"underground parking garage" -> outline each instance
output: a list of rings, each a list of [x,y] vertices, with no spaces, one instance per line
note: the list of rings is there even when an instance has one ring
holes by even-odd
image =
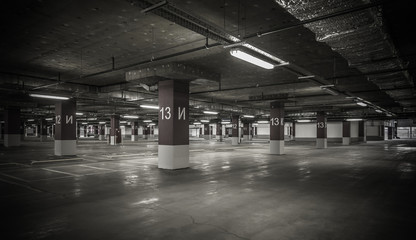
[[[404,239],[414,237],[415,209],[416,102],[414,86],[415,37],[410,35],[408,23],[415,4],[409,1],[288,1],[284,0],[186,1],[175,0],[163,1],[140,0],[122,1],[27,1],[9,3],[2,17],[2,57],[0,67],[0,184],[4,235],[9,239],[364,239]]]

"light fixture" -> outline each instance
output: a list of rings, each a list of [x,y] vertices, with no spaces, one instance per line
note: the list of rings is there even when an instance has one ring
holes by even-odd
[[[124,115],[123,118],[130,119],[138,119],[139,117],[140,116],[132,115]]]
[[[151,123],[147,125],[151,126],[155,126],[157,124],[155,123]]]
[[[203,111],[204,114],[209,114],[214,115],[218,114],[218,112],[208,111]]]
[[[335,96],[339,95],[339,92],[333,89],[330,88],[335,86],[333,85],[322,85],[324,86],[320,86],[321,90],[322,90],[330,94]]]
[[[227,122],[227,120],[223,120],[222,122],[221,120],[221,124],[229,124],[232,123],[228,120]]]
[[[143,120],[144,123],[151,123],[153,121],[151,120]]]
[[[32,97],[43,98],[51,99],[62,100],[68,100],[69,98],[70,97],[57,96],[51,95],[35,94],[30,94],[28,95]]]
[[[106,122],[99,122],[99,124],[106,124]]]
[[[241,117],[246,118],[253,118],[256,116],[250,115],[244,115]]]
[[[154,105],[140,105],[141,108],[155,109],[159,109],[159,107]]]
[[[256,122],[259,124],[267,124],[270,122],[266,120],[261,120]]]
[[[122,124],[126,124],[128,122],[126,121],[121,121],[118,123]]]
[[[89,123],[85,122],[80,123],[83,125],[87,125]]]
[[[307,119],[300,119],[295,121],[298,121],[296,122],[303,123],[308,123],[312,121],[313,120]]]
[[[35,121],[33,120],[35,119],[29,119],[26,121],[31,122]]]
[[[82,116],[84,114],[80,112],[76,112],[77,117],[78,116]]]
[[[46,121],[52,121],[54,119],[52,118],[45,118]]]
[[[253,123],[252,126],[258,126],[258,123]]]
[[[169,3],[165,0],[163,1],[162,1],[153,5],[142,10],[141,9],[141,13],[145,13],[155,10],[168,4]]]
[[[365,107],[367,106],[367,104],[363,102],[356,102],[356,104],[360,106]]]
[[[85,120],[92,121],[96,121],[98,119],[96,118],[88,118]]]
[[[361,121],[364,119],[360,118],[356,118],[358,119],[346,119],[346,121]]]
[[[383,111],[379,109],[375,109],[376,112],[378,113],[382,113]]]
[[[315,78],[315,75],[308,75],[304,76],[299,76],[298,79],[306,79]]]
[[[255,57],[242,51],[238,49],[231,49],[230,52],[231,55],[235,57],[253,64],[266,69],[273,69],[274,67],[274,65],[270,63]]]
[[[200,120],[201,123],[209,123],[211,121],[207,120]]]
[[[194,122],[194,125],[201,125],[201,122]]]

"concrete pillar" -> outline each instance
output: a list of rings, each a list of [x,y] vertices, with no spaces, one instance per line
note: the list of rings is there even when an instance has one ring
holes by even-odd
[[[388,139],[388,140],[392,140],[393,138],[393,127],[389,126],[387,127],[388,129],[387,128],[388,132],[388,137],[387,135]]]
[[[366,133],[366,123],[363,119],[363,121],[359,121],[359,126],[358,124],[359,129],[358,133],[359,141],[361,141],[365,143],[367,142]]]
[[[205,140],[209,140],[210,138],[210,125],[208,124],[204,124],[204,128],[203,126],[204,132],[204,138]]]
[[[98,138],[99,136],[99,126],[98,125],[94,125],[93,127],[94,131],[94,138]]]
[[[325,113],[326,112],[317,112],[317,133],[316,148],[323,149],[327,148],[327,119]]]
[[[87,137],[88,130],[88,126],[86,125],[84,125],[83,128],[84,131],[83,134],[84,137]]]
[[[138,141],[139,137],[138,139],[138,134],[139,124],[136,120],[136,122],[132,122],[131,125],[131,141]]]
[[[239,115],[233,115],[232,118],[232,138],[231,136],[232,145],[238,145],[239,143],[239,137],[240,139],[239,132]]]
[[[199,137],[202,138],[204,137],[203,131],[203,127],[201,128],[199,128]]]
[[[350,145],[351,139],[351,125],[349,121],[343,121],[342,124],[343,128],[342,129],[342,145]]]
[[[150,127],[148,126],[143,126],[143,137],[144,139],[148,139],[149,137],[150,131]]]
[[[81,127],[82,127],[78,121],[76,123],[76,136],[78,140],[80,137],[81,131]]]
[[[284,103],[280,102],[272,102],[271,104],[270,117],[270,154],[277,154],[279,155],[284,154]]]
[[[121,136],[120,121],[120,117],[117,115],[112,115],[111,117],[111,121],[110,126],[111,124],[110,135],[110,145],[116,145],[121,143]]]
[[[219,139],[217,140],[221,142],[223,141],[222,134],[222,126],[220,122],[218,122],[216,126],[216,138]]]
[[[100,141],[105,140],[105,125],[101,124],[103,125],[100,125],[98,126],[99,130],[99,135],[98,137]]]
[[[189,83],[171,80],[159,81],[159,123],[159,129],[158,162],[158,167],[164,169],[179,169],[189,167]]]
[[[76,102],[69,100],[67,101],[62,101],[55,104],[55,142],[54,140],[55,148],[55,155],[59,156],[68,155],[76,155]]]
[[[0,124],[0,139],[3,140],[4,138],[4,121],[1,121]]]
[[[292,122],[291,135],[293,140],[295,140],[296,134],[296,122],[294,121]]]
[[[243,140],[246,141],[250,140],[250,129],[251,125],[250,127],[251,124],[247,122],[243,123]]]
[[[19,146],[21,145],[20,126],[21,128],[20,121],[20,109],[16,109],[12,108],[10,109],[6,109],[5,112],[4,139],[4,146],[7,147]]]
[[[52,126],[52,138],[56,139],[55,138],[56,127],[55,126],[57,125],[53,124],[52,124],[51,128]]]
[[[40,119],[40,141],[42,142],[47,140],[47,123],[46,119]]]

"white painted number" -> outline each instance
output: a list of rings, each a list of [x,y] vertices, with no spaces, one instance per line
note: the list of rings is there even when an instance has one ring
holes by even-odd
[[[284,120],[282,117],[281,119],[277,118],[271,118],[271,126],[277,126],[282,125],[284,124]]]
[[[178,107],[178,120],[181,120],[183,117],[183,120],[186,120],[186,114],[185,116],[186,110],[186,109],[187,108],[183,107],[184,108]]]
[[[326,122],[317,122],[317,127],[320,128],[326,128]]]
[[[61,124],[61,115],[56,115],[56,124]]]
[[[161,119],[163,120],[167,119],[165,120],[169,120],[171,117],[171,111],[170,107],[161,107],[160,111],[161,113]]]
[[[73,124],[73,116],[70,116],[66,115],[66,124],[71,123],[69,124]]]

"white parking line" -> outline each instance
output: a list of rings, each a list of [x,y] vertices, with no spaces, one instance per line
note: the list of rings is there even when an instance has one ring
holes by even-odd
[[[75,177],[80,177],[81,175],[74,174],[66,172],[56,170],[45,168],[41,168],[42,170],[58,173],[68,175]]]

